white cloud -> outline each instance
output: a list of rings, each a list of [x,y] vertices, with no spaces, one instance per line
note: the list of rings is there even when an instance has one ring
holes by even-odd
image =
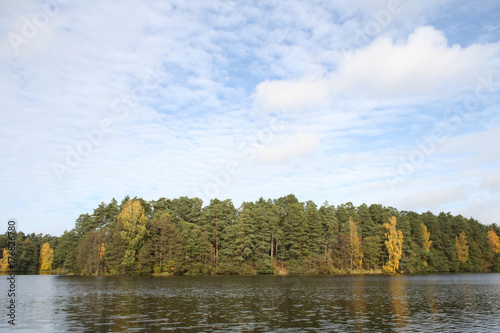
[[[305,133],[297,133],[295,136],[291,137],[282,138],[281,142],[265,146],[259,147],[257,155],[257,160],[264,163],[286,162],[309,154],[317,148],[320,141],[317,135]]]
[[[407,97],[433,97],[454,94],[471,85],[477,85],[478,78],[485,73],[489,73],[497,67],[500,54],[500,44],[474,44],[464,48],[459,45],[449,45],[444,34],[429,25],[416,28],[405,41],[396,41],[385,35],[375,39],[371,44],[352,52],[346,52],[337,69],[322,77],[313,77],[307,76],[299,79],[266,81],[259,84],[254,95],[257,105],[270,109],[310,110],[334,103],[335,98],[360,99],[399,99]]]
[[[287,112],[297,112],[297,111],[311,108],[314,109],[324,104],[327,100],[329,89],[329,82],[323,79],[309,77],[298,80],[282,80],[266,81],[261,83],[256,87],[256,91],[254,97],[257,102],[257,107],[261,107],[265,109],[276,110]]]
[[[500,44],[474,44],[464,48],[458,45],[449,46],[443,33],[429,26],[417,27],[405,42],[397,42],[386,36],[378,38],[366,47],[347,54],[347,59],[341,65],[338,71],[332,73],[333,89],[339,94],[350,96],[363,96],[381,98],[394,98],[419,95],[428,95],[439,96],[455,91],[465,85],[474,83],[478,76],[486,70],[490,70],[494,59],[500,55]]]

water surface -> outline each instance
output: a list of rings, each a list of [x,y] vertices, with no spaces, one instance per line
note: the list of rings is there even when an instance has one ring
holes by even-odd
[[[136,331],[217,332],[266,332],[270,331],[283,332],[475,332],[500,332],[500,274],[445,274],[441,275],[349,276],[222,276],[194,277],[92,277],[25,275],[16,275],[16,331],[62,332],[73,331],[109,331],[132,332]],[[6,315],[8,282],[5,276],[0,276],[0,288],[2,303],[0,331],[10,329]]]

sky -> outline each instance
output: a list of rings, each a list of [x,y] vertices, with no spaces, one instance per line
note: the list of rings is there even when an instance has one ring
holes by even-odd
[[[136,196],[149,200],[184,196],[201,198],[206,206],[212,198],[232,199],[236,207],[261,197],[275,199],[293,192],[300,201],[312,200],[317,204],[377,204],[420,212],[448,212],[478,219],[482,224],[500,223],[500,3],[496,0],[466,1],[433,0],[277,1],[230,0],[150,1],[0,0],[0,225],[15,217],[19,231],[59,235],[73,228],[78,215],[91,212],[102,202]]]

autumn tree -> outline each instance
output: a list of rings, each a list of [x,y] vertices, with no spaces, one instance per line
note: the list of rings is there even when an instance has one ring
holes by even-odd
[[[459,236],[455,236],[455,250],[456,256],[458,260],[461,264],[465,264],[467,262],[469,255],[469,247],[467,244],[467,238],[466,233],[462,231]]]
[[[402,255],[403,235],[402,231],[396,229],[397,220],[395,216],[393,216],[389,219],[389,223],[384,223],[384,227],[386,230],[386,239],[385,244],[387,248],[389,255],[389,260],[384,267],[384,271],[394,273],[399,267],[399,262]]]
[[[42,246],[40,253],[39,261],[40,265],[40,271],[48,271],[52,270],[52,266],[54,258],[54,252],[52,248],[50,246],[48,242],[45,242]]]
[[[487,234],[487,239],[490,246],[492,250],[496,253],[500,253],[500,239],[499,237],[493,229],[490,229]]]
[[[426,224],[421,223],[420,225],[422,230],[422,237],[423,243],[422,243],[425,253],[425,258],[422,259],[424,267],[425,266],[426,268],[428,266],[427,259],[427,255],[430,251],[431,246],[432,244],[432,240],[430,240],[430,233],[425,225]]]
[[[9,265],[10,251],[7,249],[3,249],[3,256],[1,260],[0,258],[0,272],[7,272],[10,270]]]
[[[422,223],[421,224],[422,231],[423,237],[423,245],[425,252],[430,252],[430,248],[432,244],[432,240],[430,240],[430,232],[427,231],[427,227]]]
[[[145,215],[145,211],[139,200],[130,201],[129,199],[124,205],[118,217],[118,222],[121,223],[123,229],[120,234],[125,244],[125,252],[123,260],[123,266],[130,267],[136,263],[137,254],[145,242],[148,231],[147,229],[148,223],[148,219]]]

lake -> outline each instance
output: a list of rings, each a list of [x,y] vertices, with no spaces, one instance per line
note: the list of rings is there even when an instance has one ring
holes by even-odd
[[[438,274],[426,275],[292,276],[217,276],[195,277],[92,277],[37,275],[16,275],[16,331],[27,332],[107,331],[138,332],[174,331],[179,332],[299,332],[500,332],[500,274]],[[9,281],[7,276],[0,276],[0,289],[2,302],[0,331],[10,331],[7,314]]]

